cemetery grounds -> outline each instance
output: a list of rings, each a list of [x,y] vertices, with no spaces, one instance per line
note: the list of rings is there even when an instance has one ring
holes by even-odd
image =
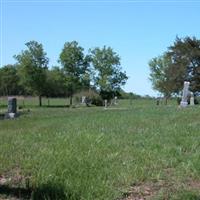
[[[156,106],[156,102],[152,100],[121,100],[118,105],[107,109],[100,107],[90,107],[80,106],[76,108],[63,107],[67,101],[63,99],[51,99],[49,107],[46,99],[44,102],[45,106],[40,109],[34,101],[27,102],[19,101],[19,105],[25,106],[20,117],[14,120],[0,120],[0,199],[41,199],[94,200],[108,200],[165,199],[196,200],[200,198],[200,106],[194,106],[181,109],[171,100],[167,106],[163,105]],[[6,108],[1,100],[0,112],[4,112]]]

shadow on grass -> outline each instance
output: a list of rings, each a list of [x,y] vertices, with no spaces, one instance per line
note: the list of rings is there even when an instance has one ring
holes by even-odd
[[[71,106],[69,105],[44,105],[41,107],[54,108],[69,108]]]
[[[66,191],[62,185],[54,185],[50,183],[48,184],[42,185],[37,188],[28,188],[30,189],[24,188],[15,187],[4,185],[2,186],[1,184],[0,189],[0,195],[16,198],[22,200],[22,199],[25,200],[31,199],[32,200],[77,200],[81,199],[80,195],[73,193],[73,191]]]
[[[6,114],[1,114],[0,112],[0,120],[3,120],[5,115]]]
[[[32,191],[30,190],[32,189],[27,189],[15,187],[13,187],[5,185],[0,185],[0,195],[9,196],[22,199],[30,199]]]
[[[14,118],[12,119],[15,119],[23,115],[26,115],[30,113],[30,110],[25,110],[27,111],[21,111],[17,112]],[[0,120],[11,119],[13,118],[6,117],[6,113],[7,115],[6,111],[5,113],[0,113]]]

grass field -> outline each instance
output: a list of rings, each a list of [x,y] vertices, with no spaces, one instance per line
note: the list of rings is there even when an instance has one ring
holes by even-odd
[[[43,97],[42,100],[43,107],[44,106],[51,106],[49,107],[57,106],[57,107],[61,106],[65,106],[69,105],[69,99],[67,98],[47,98]],[[17,97],[18,106],[27,107],[38,107],[39,102],[38,97],[29,97],[17,96],[16,99]],[[7,107],[7,97],[0,97],[0,108]]]
[[[140,198],[153,199],[196,200],[200,199],[200,107],[196,106],[183,109],[178,108],[173,102],[166,106],[156,106],[154,101],[135,100],[131,104],[125,100],[120,102],[118,106],[106,110],[101,107],[59,108],[54,107],[50,108],[46,107],[42,108],[32,107],[30,112],[26,112],[14,120],[0,120],[0,181],[4,180],[5,184],[0,184],[0,199],[15,197],[23,199],[36,199],[98,200],[107,200],[126,199],[126,195],[133,199]]]

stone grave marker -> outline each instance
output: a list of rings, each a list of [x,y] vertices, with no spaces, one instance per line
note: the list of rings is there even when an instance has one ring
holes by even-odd
[[[183,92],[182,99],[180,105],[182,107],[187,107],[188,103],[187,101],[189,93],[189,88],[190,82],[185,81],[184,84]]]
[[[193,106],[194,106],[194,96],[193,92],[191,92],[190,101],[190,105]]]
[[[118,100],[117,96],[115,96],[114,99],[114,105],[117,105],[118,104],[117,100]]]
[[[81,103],[81,104],[85,104],[86,102],[86,96],[82,96]]]
[[[11,118],[11,119],[16,117],[17,113],[17,99],[12,97],[8,97],[8,111],[5,115],[5,118]]]
[[[104,108],[106,109],[108,105],[107,104],[108,102],[106,98],[104,101]]]

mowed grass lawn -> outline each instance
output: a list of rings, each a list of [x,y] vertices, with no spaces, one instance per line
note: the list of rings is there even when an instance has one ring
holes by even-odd
[[[13,195],[17,198],[47,199],[98,200],[107,200],[125,199],[125,195],[129,192],[133,199],[140,195],[153,199],[200,199],[200,106],[189,107],[185,109],[180,109],[174,104],[156,106],[155,101],[134,100],[131,105],[128,101],[122,101],[112,109],[105,110],[101,107],[59,108],[31,108],[31,112],[25,114],[14,120],[0,120],[0,178],[6,182],[0,185],[0,199]]]

